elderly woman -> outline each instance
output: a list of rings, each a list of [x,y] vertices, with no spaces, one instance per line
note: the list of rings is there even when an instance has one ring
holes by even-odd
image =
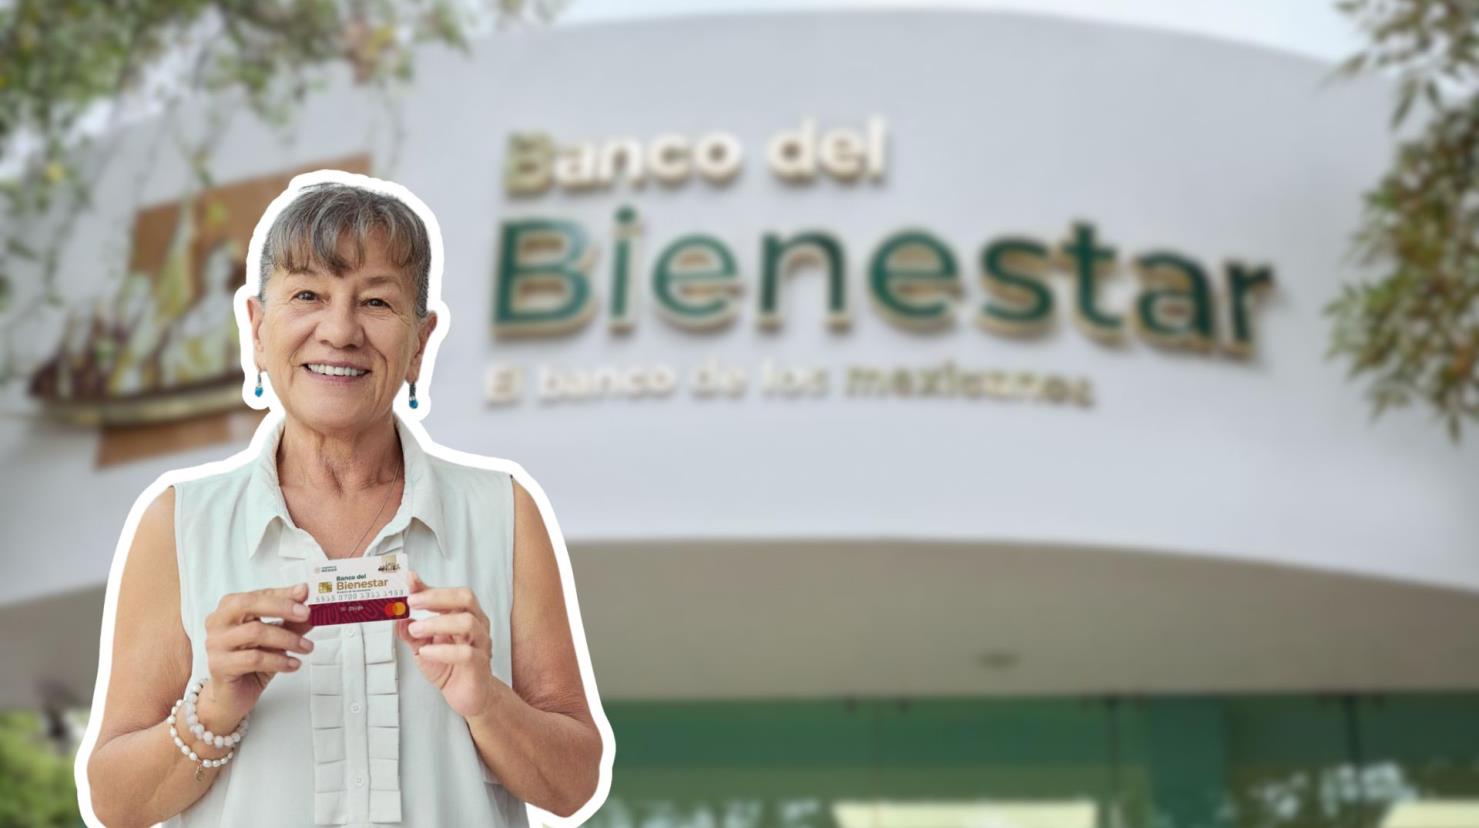
[[[87,772],[93,810],[107,826],[305,826],[309,825],[508,826],[527,824],[525,802],[565,817],[579,810],[597,791],[604,744],[584,690],[555,552],[534,499],[508,473],[456,463],[427,453],[391,405],[408,382],[411,407],[436,315],[427,308],[433,248],[424,222],[405,202],[386,193],[339,182],[307,186],[276,216],[261,245],[259,294],[247,300],[254,356],[281,405],[262,425],[257,458],[234,469],[175,481],[143,512],[118,582],[110,680]],[[333,560],[400,551],[408,558],[412,614],[426,618],[310,626],[306,567]]]

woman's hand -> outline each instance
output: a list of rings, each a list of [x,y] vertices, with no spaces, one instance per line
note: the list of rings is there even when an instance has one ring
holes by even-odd
[[[313,649],[313,643],[303,635],[313,628],[307,621],[309,614],[305,601],[308,595],[308,584],[300,583],[290,587],[273,588],[223,595],[216,610],[205,619],[206,643],[210,677],[197,703],[197,712],[208,729],[219,735],[230,734],[255,706],[266,686],[277,673],[299,670],[300,660],[287,655],[287,651],[306,653]],[[261,621],[262,617],[281,617],[283,624],[271,624]]]
[[[468,588],[430,588],[421,581],[414,571],[408,571],[410,607],[431,610],[441,614],[418,622],[405,619],[396,622],[397,636],[411,647],[422,674],[440,691],[450,707],[464,718],[470,718],[484,711],[493,691],[492,683],[496,680],[491,673],[491,636],[488,618],[481,608],[474,593]]]

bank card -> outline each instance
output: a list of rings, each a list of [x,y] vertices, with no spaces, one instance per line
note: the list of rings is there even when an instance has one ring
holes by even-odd
[[[309,622],[315,626],[376,621],[394,621],[413,616],[408,603],[409,587],[407,556],[402,551],[380,555],[339,559],[311,566],[307,580],[309,585],[308,605],[310,612]]]

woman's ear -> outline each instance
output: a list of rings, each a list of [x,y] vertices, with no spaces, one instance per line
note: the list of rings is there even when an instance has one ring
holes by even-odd
[[[409,382],[419,381],[420,368],[428,341],[438,322],[438,318],[435,311],[429,311],[427,317],[419,324],[417,349],[411,360]]]
[[[259,366],[262,362],[261,357],[263,352],[260,334],[260,328],[265,312],[265,307],[256,296],[249,296],[246,301],[248,320],[255,361]]]

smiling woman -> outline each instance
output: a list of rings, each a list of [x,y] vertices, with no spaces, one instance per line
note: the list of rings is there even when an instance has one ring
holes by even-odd
[[[409,384],[410,408],[439,315],[430,308],[441,252],[434,217],[409,194],[333,180],[284,193],[258,227],[259,285],[245,303],[255,364],[271,381],[273,409],[241,463],[222,472],[218,464],[166,474],[140,501],[137,529],[110,592],[118,617],[106,621],[99,682],[107,688],[102,716],[79,755],[88,772],[82,802],[106,825],[218,826],[379,824],[523,826],[528,804],[563,817],[595,809],[608,786],[613,745],[591,681],[565,550],[548,532],[542,509],[513,464],[488,458],[476,464],[429,451],[434,444],[394,409],[402,384]],[[411,604],[424,618],[313,626],[306,608],[308,572],[334,559],[404,553]]]

